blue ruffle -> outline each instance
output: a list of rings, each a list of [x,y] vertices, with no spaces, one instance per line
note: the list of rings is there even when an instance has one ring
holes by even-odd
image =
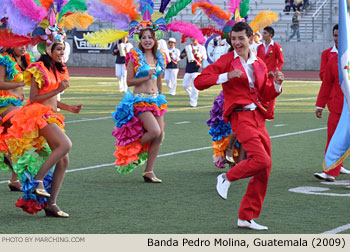
[[[225,124],[224,121],[219,121],[217,125],[211,127],[211,128],[208,133],[212,136],[212,140],[215,141],[219,141],[224,137],[225,137],[229,136],[231,132],[231,128],[230,123]]]
[[[29,201],[27,200],[32,200],[38,202],[38,206],[46,202],[48,198],[42,197],[37,197],[37,196],[34,192],[35,188],[37,187],[38,183],[34,178],[35,175],[30,173],[27,171],[25,171],[22,176],[21,181],[20,181],[23,186],[21,190],[25,193],[22,196],[24,200]],[[52,176],[54,169],[54,168],[49,171],[45,177],[43,182],[44,184],[45,189],[49,194],[51,191]]]
[[[133,49],[137,53],[139,68],[138,66],[137,71],[135,75],[135,78],[141,78],[147,76],[150,69],[150,68],[146,61],[145,54],[138,48]],[[160,50],[159,49],[156,53],[155,57],[157,61],[156,73],[152,76],[152,79],[155,79],[161,74],[165,71],[165,59],[163,54],[162,54]]]
[[[10,106],[8,105],[13,104],[15,106],[20,106],[20,107],[22,106],[22,102],[21,102],[20,98],[16,99],[8,99],[4,102],[1,102],[0,104],[0,108]]]
[[[111,113],[111,115],[113,118],[115,122],[115,126],[119,128],[120,128],[130,120],[134,115],[134,104],[141,102],[153,103],[157,105],[159,108],[163,104],[167,103],[165,95],[159,94],[156,98],[150,97],[145,98],[141,97],[134,97],[130,90],[128,89],[119,105],[120,106],[116,106],[116,111]]]
[[[156,54],[156,56],[157,62],[160,68],[161,68],[161,72],[159,73],[157,77],[165,71],[165,67],[166,59],[165,60],[164,55],[159,49]]]
[[[12,58],[8,55],[0,55],[0,65],[4,65],[2,66],[6,67],[7,80],[10,81],[12,81],[13,80],[15,75],[20,72],[15,68],[15,67],[17,63],[11,59]]]

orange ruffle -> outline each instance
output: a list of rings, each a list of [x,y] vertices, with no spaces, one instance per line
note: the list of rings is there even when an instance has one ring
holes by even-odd
[[[154,106],[158,108],[160,110],[164,110],[168,108],[167,105],[168,104],[163,104],[159,107],[154,103],[142,102],[138,102],[140,103],[136,103],[135,102],[134,107],[150,107]]]
[[[124,146],[117,146],[114,155],[117,159],[115,163],[115,164],[119,166],[128,164],[131,162],[136,161],[139,159],[138,156],[142,149],[142,145],[137,141]]]
[[[8,134],[5,135],[5,140],[13,157],[21,155],[24,151],[28,150],[33,147],[39,148],[40,150],[45,143],[45,139],[41,136],[39,136],[39,129],[42,129],[46,126],[51,123],[55,123],[64,131],[65,124],[64,123],[64,116],[56,113],[52,110],[50,105],[45,105],[38,103],[34,103],[25,106],[18,110],[18,111],[11,119],[12,126],[7,130]]]
[[[225,156],[225,151],[229,141],[229,137],[224,137],[219,141],[213,141],[212,144],[212,148],[214,151],[214,156],[216,157],[221,156]]]

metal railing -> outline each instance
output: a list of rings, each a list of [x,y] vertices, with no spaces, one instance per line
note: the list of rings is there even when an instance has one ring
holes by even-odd
[[[319,31],[324,32],[325,20],[325,9],[328,5],[329,7],[330,14],[329,12],[330,21],[332,21],[332,0],[325,0],[325,1],[321,3],[312,16],[312,42],[314,42],[316,33]],[[317,20],[321,20],[321,26],[320,28],[316,30],[315,23]]]

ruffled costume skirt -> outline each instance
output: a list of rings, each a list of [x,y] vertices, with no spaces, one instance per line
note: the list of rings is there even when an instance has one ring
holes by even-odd
[[[144,133],[143,122],[136,117],[141,113],[148,111],[152,112],[154,116],[163,116],[167,111],[167,102],[164,95],[160,94],[156,95],[152,95],[140,93],[134,95],[128,90],[120,103],[116,108],[116,111],[111,114],[115,123],[115,127],[112,134],[116,139],[116,151],[113,153],[116,158],[115,164],[117,171],[123,174],[130,174],[136,167],[145,163],[147,159],[149,144],[142,146],[140,143],[140,139]]]
[[[210,118],[206,122],[210,129],[208,133],[212,136],[212,149],[214,150],[213,161],[214,165],[220,168],[225,168],[225,164],[227,163],[225,155],[225,151],[229,142],[229,138],[232,130],[229,122],[225,124],[223,117],[223,110],[224,98],[222,90],[220,94],[214,101],[213,106],[210,112]],[[233,156],[236,161],[238,157],[239,142],[234,145],[234,151]]]
[[[38,183],[34,178],[45,161],[51,152],[51,150],[43,137],[39,135],[39,129],[42,129],[49,124],[56,123],[64,132],[64,117],[60,114],[55,113],[52,109],[50,105],[45,105],[38,103],[34,103],[25,106],[18,110],[11,119],[12,126],[8,129],[8,133],[6,136],[6,141],[11,157],[14,171],[18,176],[20,181],[23,186],[21,189],[24,193],[21,198],[17,200],[16,206],[22,208],[23,211],[32,214],[36,213],[45,207],[47,199],[43,197],[37,197],[34,191],[38,184]],[[50,193],[53,169],[51,169],[45,177],[43,182],[47,192]]]
[[[8,153],[8,147],[5,141],[7,132],[6,134],[5,128],[1,125],[4,123],[3,118],[0,117],[0,166],[0,170],[7,171],[11,171],[11,169],[7,162],[5,162],[5,157]],[[6,110],[12,106],[16,106],[21,107],[22,105],[21,99],[15,95],[14,95],[9,92],[4,90],[0,90],[0,114],[1,114],[6,111]]]

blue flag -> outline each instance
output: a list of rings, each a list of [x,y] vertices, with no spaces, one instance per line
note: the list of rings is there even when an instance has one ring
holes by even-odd
[[[350,21],[349,10],[350,0],[339,0],[339,19],[338,42],[338,62],[339,82],[344,95],[344,101],[342,113],[336,129],[331,139],[325,155],[325,160],[323,165],[324,171],[328,171],[338,166],[350,153],[350,118],[349,114],[350,96],[350,51],[349,47],[350,39]]]

